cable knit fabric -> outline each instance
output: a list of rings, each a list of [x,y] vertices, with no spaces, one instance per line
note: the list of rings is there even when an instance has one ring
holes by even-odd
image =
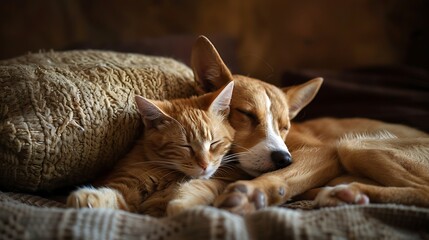
[[[191,69],[185,65],[172,59],[134,54],[87,50],[86,51],[52,52],[31,54],[0,62],[0,189],[28,191],[51,190],[60,187],[85,183],[113,165],[117,159],[127,151],[140,132],[142,124],[133,100],[136,94],[155,99],[165,99],[187,97],[195,94],[195,83]]]
[[[174,217],[158,218],[134,214],[118,210],[104,209],[64,209],[62,204],[35,196],[22,194],[0,192],[0,239],[90,239],[94,240],[117,239],[284,239],[317,240],[334,239],[429,239],[429,209],[389,204],[373,204],[365,206],[346,206],[316,210],[304,210],[273,207],[242,217],[210,207],[196,207]]]

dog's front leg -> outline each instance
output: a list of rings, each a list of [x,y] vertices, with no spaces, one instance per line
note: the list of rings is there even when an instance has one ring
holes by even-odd
[[[292,152],[293,163],[286,168],[264,174],[252,180],[244,181],[238,181],[229,185],[225,190],[215,201],[214,205],[238,214],[245,214],[269,206],[279,205],[285,202],[291,198],[310,189],[322,186],[332,179],[341,174],[341,169],[335,148],[307,147]]]

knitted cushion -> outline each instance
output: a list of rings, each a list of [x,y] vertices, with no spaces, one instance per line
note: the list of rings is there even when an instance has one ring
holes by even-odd
[[[33,191],[48,190],[80,183],[90,180],[114,164],[116,160],[122,156],[139,134],[142,124],[134,103],[135,94],[154,99],[166,99],[191,96],[195,94],[195,84],[191,70],[183,64],[168,58],[90,50],[85,51],[54,52],[31,54],[0,62],[0,189]]]

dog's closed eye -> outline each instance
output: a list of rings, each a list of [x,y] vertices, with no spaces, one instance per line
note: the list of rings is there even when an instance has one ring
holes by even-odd
[[[253,113],[249,111],[237,108],[235,110],[241,114],[245,116],[251,120],[256,123],[260,122],[259,121],[258,117]]]

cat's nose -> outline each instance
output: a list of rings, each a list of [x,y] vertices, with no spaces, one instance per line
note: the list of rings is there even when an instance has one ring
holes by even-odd
[[[276,169],[280,169],[289,166],[292,162],[291,154],[285,151],[274,151],[272,152],[271,153],[271,159],[273,162],[276,168]]]
[[[208,165],[206,162],[202,162],[200,160],[197,164],[205,171],[207,169]]]

